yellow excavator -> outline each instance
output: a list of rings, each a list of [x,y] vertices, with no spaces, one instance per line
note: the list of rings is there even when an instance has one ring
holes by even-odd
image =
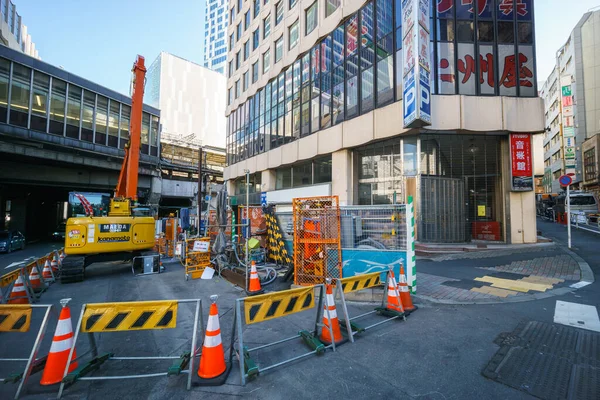
[[[65,257],[62,263],[60,278],[62,283],[66,283],[83,281],[86,267],[96,262],[126,261],[142,255],[155,255],[152,251],[154,244],[155,220],[152,216],[135,216],[134,209],[137,203],[137,192],[144,84],[146,71],[143,57],[138,55],[133,67],[133,84],[129,141],[125,148],[125,155],[114,197],[110,201],[108,216],[94,217],[92,208],[82,196],[77,196],[87,211],[85,217],[69,218],[66,225],[65,246]]]

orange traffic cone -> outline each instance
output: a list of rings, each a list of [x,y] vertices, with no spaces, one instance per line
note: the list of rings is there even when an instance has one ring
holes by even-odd
[[[51,266],[51,267],[54,272],[58,271],[58,264],[56,256],[55,255],[52,257]]]
[[[19,276],[15,282],[12,289],[8,302],[8,304],[29,304],[29,300],[28,297],[22,276]]]
[[[404,273],[404,269],[402,263],[400,266],[400,273],[399,282],[397,288],[400,295],[401,302],[403,307],[406,312],[411,312],[417,309],[417,307],[413,305],[408,286],[406,281],[406,277]]]
[[[324,302],[323,325],[324,325],[321,332],[320,339],[322,342],[328,345],[332,343],[331,334],[329,328],[330,326],[333,333],[333,339],[336,345],[337,344],[341,343],[344,339],[341,332],[336,310],[330,278],[326,278],[326,301]],[[328,310],[330,319],[329,321],[327,312]]]
[[[34,265],[29,276],[29,280],[31,288],[34,289],[41,289],[42,287],[42,282],[41,282],[39,273],[37,269],[37,266]]]
[[[46,259],[43,270],[42,271],[42,275],[44,279],[48,279],[52,280],[53,278],[53,276],[49,261]]]
[[[210,310],[204,342],[200,359],[200,363],[198,371],[199,378],[209,379],[217,377],[226,371],[225,357],[221,337],[218,312],[216,302],[218,295],[213,295],[209,297],[212,302]]]
[[[259,294],[263,292],[260,282],[255,263],[255,261],[252,261],[251,268],[250,278],[249,283],[248,294],[251,295]]]
[[[65,254],[63,250],[61,253],[60,251],[59,260],[59,265],[62,265],[62,263],[65,257]]]
[[[71,298],[60,300],[62,308],[52,343],[40,383],[42,385],[53,385],[61,382],[63,378],[68,360],[70,351],[74,344],[73,341],[74,337],[71,319],[70,309],[67,305]],[[76,361],[72,361],[68,371],[69,373],[76,369],[78,365]],[[76,359],[76,349],[73,350],[72,360]]]
[[[404,309],[397,288],[397,286],[393,271],[391,267],[388,276],[388,287],[387,300],[387,304],[386,309],[392,310],[403,313]]]

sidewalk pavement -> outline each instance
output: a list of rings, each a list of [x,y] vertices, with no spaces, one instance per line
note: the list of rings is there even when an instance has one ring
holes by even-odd
[[[594,281],[593,273],[587,263],[573,252],[555,243],[541,243],[534,246],[529,245],[520,249],[515,247],[470,253],[445,254],[435,257],[423,257],[417,261],[417,291],[415,298],[435,303],[456,304],[484,304],[528,301],[565,294]]]

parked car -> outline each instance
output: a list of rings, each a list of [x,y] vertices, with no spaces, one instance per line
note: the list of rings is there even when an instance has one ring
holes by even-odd
[[[54,232],[51,233],[52,240],[65,242],[66,232],[66,223],[62,223],[57,226],[57,227]]]
[[[21,249],[22,250],[25,248],[26,242],[24,235],[18,231],[0,231],[0,252],[5,252],[9,253],[15,250]]]
[[[571,191],[570,194],[571,212],[579,213],[587,215],[590,214],[595,214],[599,212],[598,203],[592,193],[577,191]],[[562,193],[556,200],[555,211],[561,213],[566,213],[566,194]]]

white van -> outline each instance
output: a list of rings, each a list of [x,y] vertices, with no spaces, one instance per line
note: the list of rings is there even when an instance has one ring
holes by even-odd
[[[570,204],[571,212],[589,214],[593,214],[598,213],[599,209],[597,200],[592,193],[588,193],[580,191],[570,191]],[[564,193],[557,198],[557,207],[562,210],[558,212],[566,212],[566,194]]]

